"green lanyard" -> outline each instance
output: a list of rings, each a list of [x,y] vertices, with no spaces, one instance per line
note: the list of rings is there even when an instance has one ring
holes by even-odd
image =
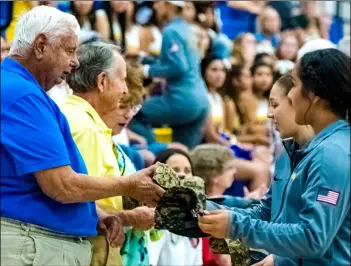
[[[125,173],[126,167],[126,161],[124,153],[119,147],[117,144],[116,147],[118,152],[117,159],[117,161],[119,169],[121,171],[121,175],[122,177]],[[119,160],[119,154],[121,154],[122,158],[122,160]]]

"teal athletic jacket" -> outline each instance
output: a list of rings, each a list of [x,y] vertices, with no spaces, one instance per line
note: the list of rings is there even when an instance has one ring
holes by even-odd
[[[166,25],[163,31],[162,49],[161,50],[160,58],[161,59],[150,65],[148,73],[149,77],[161,77],[167,79],[168,89],[168,95],[171,101],[170,102],[180,106],[184,110],[184,106],[199,109],[204,108],[208,109],[207,88],[201,76],[200,67],[200,59],[199,54],[197,51],[195,36],[187,22],[183,19],[177,16],[173,21]],[[177,110],[181,112],[183,110]]]
[[[346,121],[340,120],[327,127],[314,137],[304,150],[297,150],[295,144],[291,141],[285,143],[286,151],[282,152],[276,163],[276,169],[274,178],[266,199],[261,201],[260,205],[249,209],[231,208],[230,223],[228,230],[228,238],[235,239],[241,239],[244,244],[253,248],[263,249],[274,255],[274,266],[281,266],[337,266],[350,265],[350,126]],[[223,208],[209,203],[208,209]]]

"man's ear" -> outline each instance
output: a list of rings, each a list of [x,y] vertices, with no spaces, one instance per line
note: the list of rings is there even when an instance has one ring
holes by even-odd
[[[37,59],[42,59],[44,55],[45,49],[48,45],[48,41],[47,37],[43,34],[39,34],[35,39],[33,43],[34,45],[33,44],[34,49],[34,53]]]
[[[106,84],[105,85],[106,81],[106,72],[101,72],[97,77],[97,87],[99,91],[99,92],[103,92]]]

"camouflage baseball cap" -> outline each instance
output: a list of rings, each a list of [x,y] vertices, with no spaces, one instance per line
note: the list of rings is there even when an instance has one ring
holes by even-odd
[[[209,236],[202,232],[198,225],[198,217],[200,210],[200,205],[198,201],[198,198],[194,190],[190,188],[181,186],[177,186],[171,188],[166,191],[158,203],[155,212],[155,229],[166,229],[171,232],[175,234],[190,237],[204,237]]]
[[[210,238],[210,246],[212,250],[213,253],[218,254],[230,254],[231,258],[231,262],[233,266],[247,266],[251,265],[250,252],[249,248],[243,245],[240,240],[218,239],[214,238]]]
[[[198,203],[200,211],[201,210],[205,210],[206,206],[206,198],[207,198],[205,194],[205,184],[203,179],[199,177],[195,176],[188,176],[181,180],[180,181],[180,185],[184,187],[190,188],[194,190],[198,199]]]
[[[158,162],[157,161],[156,166],[154,173],[153,180],[159,185],[165,189],[168,189],[175,186],[179,186],[180,185],[180,181],[177,175],[177,174],[169,165]]]
[[[174,170],[170,166],[157,162],[154,176],[153,178],[156,183],[163,187],[166,191],[158,203],[155,212],[155,229],[166,229],[173,233],[180,235],[191,237],[203,237],[208,235],[203,233],[198,226],[198,216],[199,212],[205,209],[206,201],[204,181],[198,177],[187,177],[181,180],[178,177]]]
[[[177,174],[169,165],[161,163],[158,162],[155,169],[153,179],[156,183],[165,189],[167,189],[175,186],[179,186],[180,181],[177,175]],[[136,200],[132,198],[128,197],[122,197],[123,199],[123,209],[126,210],[130,210],[135,208],[141,206],[139,202]]]

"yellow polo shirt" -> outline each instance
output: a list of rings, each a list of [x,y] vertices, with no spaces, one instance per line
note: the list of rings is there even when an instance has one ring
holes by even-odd
[[[12,42],[14,38],[14,34],[17,23],[19,19],[22,15],[26,13],[32,9],[32,3],[29,1],[13,1],[13,10],[12,19],[10,24],[6,30],[6,37],[8,41],[8,42]]]
[[[96,111],[86,100],[74,95],[69,95],[66,100],[63,107],[63,111],[69,123],[72,136],[84,160],[90,176],[99,177],[112,177],[121,176],[117,161],[117,152],[112,140],[112,130],[108,128]],[[122,211],[123,207],[122,201],[122,197],[118,196],[95,201],[96,203],[106,211],[110,212]]]

